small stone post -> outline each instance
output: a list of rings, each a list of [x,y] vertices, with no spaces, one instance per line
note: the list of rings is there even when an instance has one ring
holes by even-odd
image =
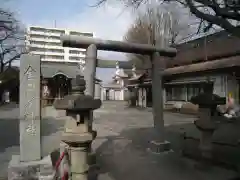
[[[194,123],[201,133],[199,148],[201,152],[202,160],[202,162],[199,167],[206,167],[209,161],[212,157],[212,136],[214,132],[216,129],[216,125],[213,118],[217,105],[225,104],[226,100],[225,98],[222,98],[217,95],[213,94],[211,88],[211,84],[206,84],[205,88],[205,92],[197,96],[192,98],[191,101],[194,104],[198,104],[199,106],[199,117]]]
[[[66,110],[66,113],[69,118],[66,121],[65,130],[62,137],[62,141],[67,144],[68,144],[69,148],[70,160],[70,170],[71,176],[70,174],[72,180],[88,180],[88,174],[89,170],[88,159],[89,147],[96,135],[96,134],[89,131],[89,123],[93,123],[90,121],[90,117],[92,110],[100,108],[101,104],[101,99],[94,100],[92,96],[84,94],[85,87],[86,83],[82,76],[78,75],[76,77],[72,82],[72,91],[71,95],[67,95],[61,100],[57,100],[54,105],[56,109],[61,109]]]

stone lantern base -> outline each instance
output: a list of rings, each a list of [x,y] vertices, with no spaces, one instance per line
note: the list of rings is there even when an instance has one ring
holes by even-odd
[[[165,153],[172,152],[171,147],[171,146],[170,142],[166,141],[162,142],[152,140],[149,144],[151,145],[149,145],[150,147],[148,149],[149,151],[156,154]]]

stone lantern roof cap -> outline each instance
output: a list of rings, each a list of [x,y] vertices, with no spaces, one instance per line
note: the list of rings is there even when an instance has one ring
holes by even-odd
[[[63,99],[57,100],[54,103],[54,107],[57,109],[73,111],[89,111],[100,108],[102,103],[100,99],[94,99],[92,96],[83,94],[85,89],[86,89],[86,83],[82,76],[81,75],[77,75],[75,79],[72,80],[72,92],[71,94],[64,97]]]
[[[202,93],[196,96],[191,98],[190,102],[194,104],[196,104],[200,106],[211,107],[215,106],[220,105],[226,104],[226,99],[225,97],[221,97],[215,94],[209,93]]]

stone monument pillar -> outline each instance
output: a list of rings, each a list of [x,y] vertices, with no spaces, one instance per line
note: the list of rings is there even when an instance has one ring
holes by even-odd
[[[89,147],[96,135],[96,134],[89,130],[90,125],[89,124],[93,122],[90,119],[92,110],[100,108],[101,104],[101,99],[94,100],[92,96],[84,94],[85,87],[86,83],[82,76],[77,75],[76,79],[73,79],[72,84],[72,91],[71,95],[67,95],[61,100],[57,100],[54,104],[55,108],[58,109],[66,110],[66,113],[69,118],[66,121],[65,130],[62,137],[62,141],[67,144],[68,144],[69,148],[70,160],[70,175],[72,180],[88,180],[89,164],[89,155],[88,157],[90,151]]]
[[[41,148],[41,107],[40,96],[41,98],[40,73],[41,68],[40,65],[40,56],[36,55],[22,55],[20,62],[20,122],[19,126],[20,136],[20,155],[13,155],[8,168],[8,179],[10,180],[37,179],[46,178],[49,174],[51,178],[53,172],[51,158],[48,156],[42,159]]]

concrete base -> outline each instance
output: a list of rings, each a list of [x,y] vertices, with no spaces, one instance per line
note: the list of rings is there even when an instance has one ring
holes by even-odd
[[[166,141],[165,142],[161,142],[153,140],[153,141],[150,142],[150,148],[149,146],[148,150],[153,153],[158,154],[166,152],[171,152],[172,150],[170,148],[170,142]]]
[[[20,161],[20,156],[18,155],[14,155],[13,154],[12,159],[9,164],[8,171],[8,180],[52,180],[54,171],[52,165],[51,157],[49,156],[46,157],[39,161],[23,162]]]

